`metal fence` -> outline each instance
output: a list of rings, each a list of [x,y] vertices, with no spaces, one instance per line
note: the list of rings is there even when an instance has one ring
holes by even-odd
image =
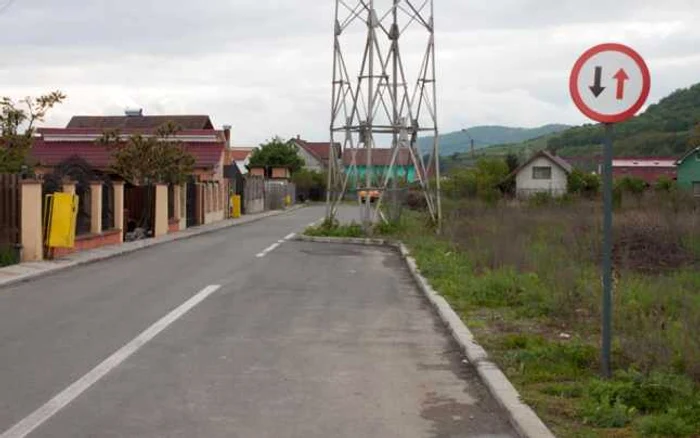
[[[265,182],[264,178],[250,175],[246,175],[245,179],[243,199],[243,212],[246,214],[251,214],[260,212],[265,209]]]
[[[265,210],[279,210],[284,209],[287,205],[287,196],[291,194],[293,202],[294,198],[294,191],[295,189],[294,184],[284,180],[267,180],[265,183]]]

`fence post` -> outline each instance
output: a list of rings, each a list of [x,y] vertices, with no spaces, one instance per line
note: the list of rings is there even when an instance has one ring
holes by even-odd
[[[114,228],[119,230],[122,232],[119,235],[119,243],[123,243],[124,235],[124,182],[120,181],[115,181],[111,184],[113,184],[114,194],[114,203],[113,207],[114,217]]]
[[[181,217],[181,185],[173,185],[173,219],[179,222]]]
[[[187,182],[181,186],[180,192],[181,202],[180,219],[179,228],[181,231],[187,229],[187,215],[188,217],[187,208],[187,195],[188,187]]]
[[[90,232],[93,234],[102,234],[102,191],[103,189],[101,181],[90,181],[90,210],[91,214],[90,223]]]
[[[20,240],[22,247],[22,262],[40,261],[43,260],[43,236],[42,213],[42,186],[41,182],[32,180],[26,180],[21,182],[21,235]]]
[[[65,179],[63,180],[62,189],[63,193],[74,195],[76,194],[76,186],[77,182],[69,179]]]
[[[168,234],[168,186],[165,184],[156,184],[155,189],[155,206],[154,237],[159,237]]]

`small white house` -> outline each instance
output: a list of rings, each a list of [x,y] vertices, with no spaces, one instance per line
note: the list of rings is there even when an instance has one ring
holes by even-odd
[[[571,165],[562,158],[543,150],[537,153],[515,171],[516,189],[516,193],[518,197],[528,197],[536,193],[544,192],[549,193],[554,196],[559,196],[567,193],[567,185],[568,177],[573,169]]]

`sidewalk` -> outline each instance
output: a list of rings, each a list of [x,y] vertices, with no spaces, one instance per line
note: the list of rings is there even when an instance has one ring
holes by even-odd
[[[23,263],[6,267],[0,269],[0,288],[27,281],[53,273],[78,266],[97,262],[147,248],[178,240],[186,239],[220,230],[253,222],[266,218],[286,214],[301,209],[305,205],[298,205],[285,210],[267,212],[249,215],[236,219],[231,219],[211,224],[191,228],[154,239],[147,239],[75,253],[59,259],[48,261]]]

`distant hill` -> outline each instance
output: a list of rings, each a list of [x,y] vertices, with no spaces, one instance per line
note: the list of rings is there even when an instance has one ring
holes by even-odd
[[[615,135],[614,152],[616,156],[634,156],[638,157],[651,156],[661,156],[680,157],[690,148],[690,140],[693,130],[700,122],[700,83],[688,88],[677,90],[657,103],[649,106],[644,113],[628,121],[615,126]],[[537,141],[527,141],[496,146],[483,150],[486,155],[498,155],[509,152],[531,153],[535,149],[549,148],[564,156],[589,156],[601,153],[601,147],[604,137],[604,127],[599,124],[587,124],[579,127],[573,127],[562,132],[552,134]]]
[[[547,135],[553,133],[561,132],[571,127],[567,125],[556,124],[552,124],[536,128],[517,128],[501,126],[478,126],[467,129],[466,132],[458,131],[440,135],[440,156],[447,156],[467,152],[470,150],[470,139],[474,140],[475,149],[481,149],[493,145],[512,143],[518,143]],[[423,137],[418,140],[419,149],[424,153],[430,152],[433,144],[433,137]]]

